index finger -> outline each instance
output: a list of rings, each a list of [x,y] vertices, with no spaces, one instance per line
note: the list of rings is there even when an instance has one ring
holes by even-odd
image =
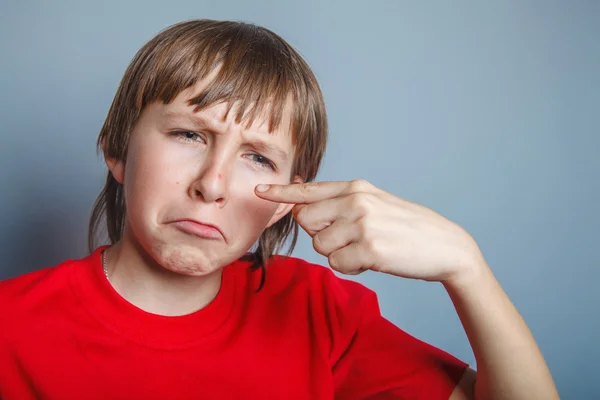
[[[350,182],[342,181],[332,181],[328,182],[313,182],[283,185],[272,184],[270,185],[259,185],[255,188],[255,192],[258,197],[275,202],[293,204],[307,204],[331,198],[337,197],[347,192],[350,186]]]

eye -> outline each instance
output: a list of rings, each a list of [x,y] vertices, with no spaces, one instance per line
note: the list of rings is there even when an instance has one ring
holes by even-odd
[[[178,139],[181,140],[188,142],[206,142],[204,138],[199,134],[192,131],[175,131],[171,133]]]
[[[272,170],[276,170],[275,164],[265,157],[259,154],[250,154],[249,156],[252,160],[255,163],[264,168],[267,168]]]

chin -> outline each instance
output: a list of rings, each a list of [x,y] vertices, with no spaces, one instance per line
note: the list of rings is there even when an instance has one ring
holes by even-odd
[[[163,244],[154,248],[155,257],[164,268],[178,274],[189,276],[205,276],[211,274],[225,266],[218,261],[218,257],[211,255],[197,247],[193,247],[188,245],[167,245]]]

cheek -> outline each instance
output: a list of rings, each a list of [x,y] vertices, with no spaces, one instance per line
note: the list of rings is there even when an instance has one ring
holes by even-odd
[[[230,201],[235,203],[234,209],[238,210],[236,214],[237,219],[236,224],[243,220],[243,225],[248,229],[248,234],[251,230],[253,236],[260,235],[267,226],[280,205],[257,197],[254,191],[256,186],[260,184],[290,184],[289,175],[281,174],[275,175],[271,173],[263,172],[259,172],[245,166],[243,168],[237,169],[235,174],[231,178],[230,193]]]
[[[247,181],[246,184],[232,185],[232,191],[230,194],[230,209],[236,209],[235,221],[236,225],[243,225],[249,231],[255,232],[264,230],[267,225],[278,208],[279,204],[264,200],[256,196],[254,192],[254,188],[258,183],[252,182],[250,185]]]
[[[172,156],[163,149],[141,148],[136,151],[132,152],[125,170],[125,192],[128,210],[137,213],[157,212],[165,204],[169,204],[181,197],[181,193],[186,190],[186,184],[188,184],[190,172],[185,168],[190,163],[182,163],[177,156]]]
[[[261,229],[264,229],[278,208],[278,204],[261,199],[257,197],[252,190],[248,196],[248,194],[244,196],[238,195],[236,197],[236,202],[239,210],[241,210],[243,221]]]

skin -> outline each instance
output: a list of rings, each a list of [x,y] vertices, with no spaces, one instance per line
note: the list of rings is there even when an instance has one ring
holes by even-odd
[[[186,102],[207,83],[201,83],[179,94],[171,104],[154,103],[144,110],[131,135],[126,162],[107,158],[106,162],[115,179],[124,185],[127,211],[123,238],[107,251],[109,279],[115,290],[131,303],[148,312],[163,315],[184,315],[202,308],[214,299],[220,287],[222,268],[244,254],[255,242],[264,230],[291,211],[302,228],[312,237],[315,250],[327,257],[332,268],[347,275],[369,270],[401,277],[442,283],[451,297],[474,351],[479,371],[467,370],[451,396],[451,400],[472,399],[557,399],[558,395],[548,369],[528,328],[492,274],[473,238],[459,226],[427,208],[392,195],[364,181],[304,183],[292,174],[294,148],[289,131],[289,106],[280,130],[268,134],[265,119],[259,119],[248,129],[232,120],[235,112],[225,115],[225,104],[219,104],[196,114]],[[174,221],[191,218],[219,227],[210,238],[196,236],[184,231]],[[259,139],[270,146],[270,151],[255,143]],[[284,153],[283,157],[274,150],[275,146]],[[203,117],[200,125],[194,117]]]
[[[107,252],[109,279],[114,288],[126,299],[143,310],[162,315],[183,315],[198,310],[212,301],[220,288],[222,267],[237,259],[252,247],[264,230],[289,212],[293,205],[272,203],[254,195],[254,186],[265,182],[283,184],[301,181],[291,174],[294,150],[289,130],[289,113],[287,109],[279,130],[269,134],[264,118],[257,118],[249,129],[234,122],[235,108],[225,118],[226,104],[218,104],[197,113],[186,103],[207,83],[201,82],[196,86],[181,92],[171,104],[154,103],[145,108],[132,132],[125,162],[107,158],[107,166],[116,180],[124,186],[127,214],[123,238]],[[212,238],[198,237],[180,229],[174,221],[190,218],[214,225],[221,231]],[[259,139],[274,149],[266,149],[258,143]]]
[[[303,229],[312,237],[314,250],[327,257],[332,269],[347,274],[356,274],[369,270],[401,277],[442,283],[453,302],[474,351],[479,371],[468,370],[451,396],[452,400],[467,399],[522,400],[529,399],[558,399],[558,394],[546,364],[529,329],[494,277],[475,241],[463,228],[431,210],[388,193],[363,180],[348,182],[325,182],[285,185],[259,185],[256,190],[257,196],[279,203],[294,204],[293,215]]]

